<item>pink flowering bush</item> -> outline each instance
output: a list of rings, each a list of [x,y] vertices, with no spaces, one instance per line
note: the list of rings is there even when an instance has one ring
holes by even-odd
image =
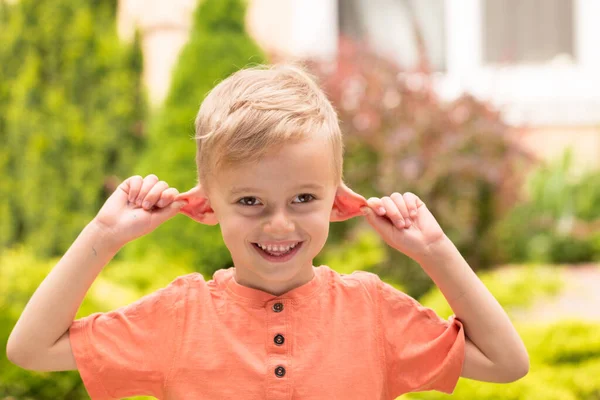
[[[526,167],[530,166],[532,159],[517,143],[518,134],[503,122],[499,112],[486,103],[466,94],[450,102],[443,102],[434,89],[434,82],[425,59],[416,70],[407,71],[352,41],[342,39],[336,64],[308,61],[308,67],[319,80],[338,112],[345,139],[344,180],[366,197],[388,195],[394,192],[414,192],[424,200],[445,231],[475,269],[493,264],[494,260],[489,258],[492,227],[517,201]],[[414,296],[423,293],[431,283],[418,266],[390,248],[387,259],[376,271],[407,285]]]

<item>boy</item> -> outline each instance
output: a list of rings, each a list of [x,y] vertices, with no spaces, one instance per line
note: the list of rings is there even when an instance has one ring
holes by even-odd
[[[460,376],[491,382],[510,382],[525,376],[529,367],[527,351],[503,309],[475,275],[418,196],[407,193],[366,200],[342,182],[342,138],[335,111],[319,87],[300,68],[285,66],[241,70],[217,85],[202,103],[196,121],[198,185],[182,194],[153,175],[128,177],[117,189],[32,296],[9,338],[7,350],[10,360],[26,369],[45,371],[78,369],[92,400],[113,399],[136,395],[151,395],[161,399],[393,399],[405,392],[431,390],[452,393]],[[126,307],[72,321],[83,297],[102,268],[128,242],[148,233],[179,212],[199,222],[220,227],[225,244],[231,253],[234,267],[217,271],[208,283],[198,272],[176,278],[171,284]],[[312,261],[325,244],[330,223],[363,215],[387,244],[418,261],[445,295],[455,313],[447,322],[403,293],[382,282],[376,274],[362,272],[342,276],[326,266],[313,267]]]

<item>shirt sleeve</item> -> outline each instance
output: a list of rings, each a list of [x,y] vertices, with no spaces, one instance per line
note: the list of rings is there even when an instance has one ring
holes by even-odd
[[[404,393],[433,390],[451,394],[459,380],[465,355],[465,339],[463,325],[454,315],[445,320],[438,316],[433,310],[422,305],[412,297],[394,288],[377,277],[378,299],[380,314],[380,330],[382,338],[387,380],[390,393],[394,398]]]
[[[149,395],[162,399],[167,376],[175,358],[175,345],[180,328],[188,284],[182,277],[178,277],[166,287],[145,296],[131,304],[106,313],[95,313],[74,321],[70,328],[70,342],[79,373],[88,393],[92,400],[118,399],[139,395]]]

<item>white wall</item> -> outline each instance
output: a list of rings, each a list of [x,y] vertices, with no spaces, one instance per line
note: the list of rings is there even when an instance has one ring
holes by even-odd
[[[188,40],[193,14],[196,4],[196,0],[120,0],[119,4],[117,26],[120,37],[126,40],[132,39],[136,29],[140,31],[142,38],[142,47],[144,58],[143,79],[147,88],[151,105],[156,107],[161,103],[167,94],[170,86],[172,69],[176,62],[182,48]]]

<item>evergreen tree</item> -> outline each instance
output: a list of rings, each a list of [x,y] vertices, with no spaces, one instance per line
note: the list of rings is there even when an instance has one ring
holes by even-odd
[[[97,212],[118,181],[130,173],[142,142],[141,125],[145,112],[145,101],[140,81],[142,62],[138,44],[126,45],[119,42],[116,31],[116,1],[81,2],[73,0],[21,0],[10,5],[0,0],[0,172],[2,176],[0,183],[0,249],[19,243],[29,244],[40,256],[56,255],[64,253],[82,229]]]
[[[196,10],[190,39],[182,51],[174,71],[170,91],[162,108],[150,123],[148,147],[136,171],[143,176],[153,173],[181,192],[188,190],[197,184],[195,160],[194,122],[199,106],[207,93],[219,82],[237,70],[251,64],[264,63],[264,55],[246,32],[244,22],[245,6],[242,0],[203,0]],[[167,255],[187,263],[191,268],[207,274],[231,265],[231,258],[222,240],[219,227],[202,225],[180,214],[150,234],[137,240],[126,248],[124,252],[128,257],[137,257],[157,249],[164,250]]]

